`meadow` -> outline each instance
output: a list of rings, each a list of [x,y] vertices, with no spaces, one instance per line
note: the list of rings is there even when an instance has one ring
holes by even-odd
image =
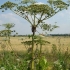
[[[55,37],[49,36],[51,37],[43,37],[42,39],[46,41],[50,42],[50,44],[43,45],[43,46],[42,50],[49,51],[51,51],[53,43],[55,46],[56,44],[57,49],[59,49],[60,48],[62,52],[66,51],[68,49],[69,52],[70,50],[70,37],[66,37],[60,36],[61,37],[57,36],[58,37],[54,36]],[[24,42],[27,41],[32,40],[27,37],[11,37],[11,39],[10,40],[12,49],[10,47],[11,46],[7,46],[6,45],[5,50],[10,50],[8,51],[12,50],[13,49],[13,50],[18,51],[25,51],[26,50],[25,45],[20,42]],[[2,41],[6,38],[4,37],[0,37],[0,42],[1,43],[3,44],[3,43],[6,44],[8,43],[4,41]],[[1,44],[0,45],[0,51],[1,49],[2,51]],[[35,46],[36,48],[36,45]]]
[[[29,70],[28,66],[29,68],[30,55],[28,49],[32,46],[30,45],[26,45],[21,42],[30,41],[31,39],[32,38],[24,37],[11,37],[10,40],[10,44],[8,44],[8,43],[5,39],[5,37],[0,37],[0,70]],[[40,57],[45,56],[47,61],[46,60],[47,64],[46,67],[48,68],[45,70],[70,70],[70,37],[66,36],[65,37],[63,36],[58,37],[60,36],[51,36],[49,37],[43,37],[42,39],[46,41],[50,42],[50,44],[46,43],[44,44],[46,45],[42,45],[42,54],[41,54],[42,56]],[[35,60],[36,65],[37,63],[38,62],[37,59],[39,51],[38,50],[40,47],[40,45],[37,46],[36,44],[34,45],[35,49],[34,47],[35,53],[34,52]],[[40,69],[34,69],[37,70],[42,70]],[[38,66],[35,66],[35,67],[36,68]]]

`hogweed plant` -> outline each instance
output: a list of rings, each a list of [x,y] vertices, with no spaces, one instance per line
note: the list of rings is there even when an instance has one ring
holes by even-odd
[[[10,29],[12,28],[16,25],[12,23],[7,23],[5,24],[0,25],[6,28],[5,29],[0,31],[0,33],[1,35],[6,37],[5,40],[9,42],[7,43],[10,43],[10,37],[12,32],[14,32],[14,31]]]
[[[43,40],[40,36],[36,36],[35,34],[34,39],[34,45],[36,45],[36,49],[34,51],[34,56],[35,68],[37,70],[46,70],[48,66],[48,63],[44,55],[41,54],[43,54],[42,49],[43,47],[41,46],[48,44],[50,44],[50,42]],[[29,59],[28,60],[30,65],[31,59],[31,49],[33,48],[29,47],[28,49],[28,53]],[[32,46],[32,41],[24,41],[26,42],[21,42],[22,44],[30,46],[31,44]],[[29,39],[32,35],[28,35]],[[29,68],[27,69],[30,69],[30,67],[28,65]],[[39,49],[38,47],[39,45]]]
[[[4,52],[6,47],[7,50],[7,46],[9,48],[10,47],[12,51],[14,51],[11,44],[10,39],[12,33],[16,31],[15,30],[11,30],[11,28],[12,28],[16,25],[12,23],[7,23],[5,24],[0,25],[2,26],[6,29],[0,31],[0,35],[4,37],[1,41],[2,41],[1,46],[1,47],[3,50]]]
[[[0,31],[0,34],[4,37],[6,37],[2,39],[2,40],[6,46],[12,48],[10,49],[14,51],[11,44],[10,39],[10,38],[12,34],[13,33],[17,32],[15,30],[11,30],[11,28],[12,28],[16,25],[13,23],[8,23],[0,25],[2,26],[6,29]],[[15,35],[16,35],[16,34],[15,33]]]
[[[43,23],[44,25],[45,21],[46,20],[52,17],[58,13],[59,12],[63,10],[68,8],[69,4],[69,1],[68,3],[64,2],[61,0],[47,0],[47,4],[42,4],[44,3],[40,4],[33,0],[21,0],[23,1],[19,0],[21,2],[19,3],[14,2],[16,3],[14,3],[10,1],[8,1],[2,5],[0,6],[0,10],[1,8],[3,13],[4,11],[9,9],[15,13],[16,14],[28,21],[31,25],[32,37],[32,43],[31,58],[31,65],[30,70],[34,70],[35,69],[34,64],[34,37],[36,30],[39,25],[39,24]]]

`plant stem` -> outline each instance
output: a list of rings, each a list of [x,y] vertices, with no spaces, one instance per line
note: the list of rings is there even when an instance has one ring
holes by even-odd
[[[32,45],[31,56],[31,70],[34,70],[34,37],[36,29],[36,26],[34,25],[32,25],[32,34],[33,32],[32,37]]]
[[[31,70],[34,70],[34,38],[35,32],[33,32],[32,39],[32,51],[31,56],[32,54],[31,58],[32,56],[31,63]]]

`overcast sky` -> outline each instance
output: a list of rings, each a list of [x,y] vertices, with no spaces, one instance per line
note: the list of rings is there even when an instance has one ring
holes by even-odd
[[[15,28],[14,26],[13,31],[15,29],[17,33],[18,31],[18,34],[31,34],[31,28],[29,23],[24,19],[14,13],[9,10],[5,11],[6,12],[1,12],[1,9],[0,12],[0,25],[2,24],[9,23],[10,23],[10,22],[15,24]],[[47,22],[45,23],[54,24],[56,23],[54,22],[57,22],[56,26],[57,25],[60,27],[56,29],[53,31],[49,33],[54,34],[61,34],[70,33],[70,8],[69,6],[68,10],[64,10],[58,13],[49,19],[45,21]],[[5,2],[9,0],[1,0],[0,2],[0,6],[1,5]],[[46,0],[36,0],[39,2],[46,3]],[[4,29],[4,28],[0,26],[0,31],[1,30]],[[43,31],[42,32],[39,28],[38,30],[41,34]]]

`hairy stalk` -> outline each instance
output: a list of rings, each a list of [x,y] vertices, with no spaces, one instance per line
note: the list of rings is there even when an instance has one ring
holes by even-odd
[[[33,32],[32,39],[32,52],[31,56],[32,54],[31,65],[31,70],[34,70],[34,50],[33,52],[34,44],[34,34]]]
[[[34,70],[34,37],[36,29],[36,26],[34,24],[32,27],[32,34],[33,32],[32,37],[32,45],[31,56],[31,70]]]

